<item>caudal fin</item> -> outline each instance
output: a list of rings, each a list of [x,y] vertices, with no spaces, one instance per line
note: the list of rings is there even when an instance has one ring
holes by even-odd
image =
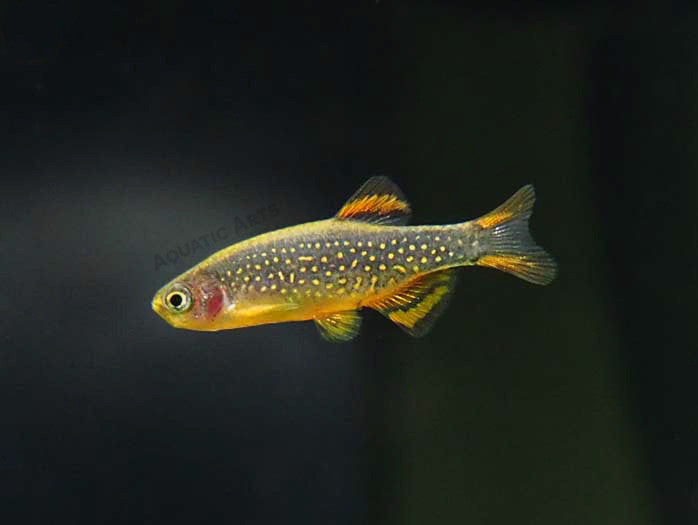
[[[519,190],[503,204],[491,212],[473,221],[490,234],[483,236],[485,252],[477,261],[477,265],[492,267],[507,272],[532,283],[542,285],[548,284],[556,277],[557,265],[550,255],[537,245],[531,236],[528,223],[535,200],[535,192],[532,185],[526,185]]]

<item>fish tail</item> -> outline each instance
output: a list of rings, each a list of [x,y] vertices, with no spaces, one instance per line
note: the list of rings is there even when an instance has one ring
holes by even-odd
[[[491,212],[473,221],[482,228],[483,252],[474,264],[498,269],[512,274],[531,283],[542,285],[548,284],[556,277],[557,265],[550,255],[534,242],[529,230],[529,221],[535,200],[535,193],[532,185],[526,185],[519,190],[503,204]]]

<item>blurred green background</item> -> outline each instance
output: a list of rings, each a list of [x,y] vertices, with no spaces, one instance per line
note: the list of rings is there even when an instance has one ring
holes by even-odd
[[[626,10],[595,4],[502,2],[470,8],[454,2],[380,2],[333,5],[319,3],[259,5],[172,2],[10,3],[0,8],[0,63],[4,72],[0,170],[3,174],[0,384],[5,417],[0,442],[6,523],[379,523],[684,524],[698,521],[695,318],[696,261],[697,13],[691,5],[652,3]],[[540,288],[482,267],[463,270],[452,303],[426,338],[412,339],[374,311],[367,311],[360,336],[348,345],[327,345],[309,322],[217,333],[176,332],[150,311],[149,298],[162,284],[229,242],[287,225],[331,216],[367,177],[386,173],[402,188],[413,206],[413,225],[458,222],[489,212],[525,183],[535,184],[538,199],[532,221],[533,237],[557,258],[561,273],[551,286]],[[156,261],[225,225],[231,235],[159,267]]]

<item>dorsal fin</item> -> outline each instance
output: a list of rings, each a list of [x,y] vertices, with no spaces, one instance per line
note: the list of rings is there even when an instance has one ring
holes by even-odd
[[[404,225],[408,222],[411,212],[409,204],[401,191],[391,180],[384,176],[374,176],[367,180],[337,213],[335,217],[342,220],[355,220],[379,224]]]
[[[412,336],[418,337],[427,333],[435,321],[445,308],[452,293],[456,282],[456,272],[452,269],[446,269],[419,276],[410,281],[391,295],[365,305],[377,310],[390,319]]]

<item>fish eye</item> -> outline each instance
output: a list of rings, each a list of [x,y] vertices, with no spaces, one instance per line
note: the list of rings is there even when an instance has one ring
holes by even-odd
[[[167,293],[165,300],[166,306],[171,310],[177,312],[182,312],[187,310],[191,304],[190,294],[185,288],[177,288]]]

